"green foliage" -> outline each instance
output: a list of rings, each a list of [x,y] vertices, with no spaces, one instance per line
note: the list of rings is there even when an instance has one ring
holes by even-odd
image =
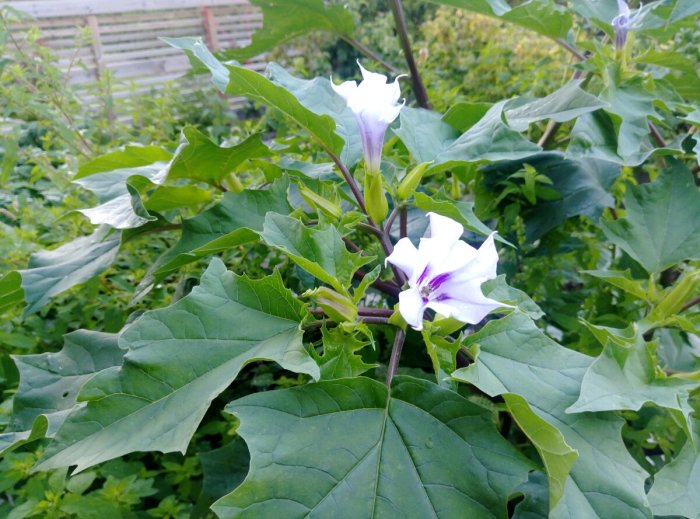
[[[443,514],[449,516],[463,514],[505,516],[507,498],[517,484],[525,480],[531,464],[499,436],[492,424],[490,412],[449,391],[428,382],[408,377],[397,377],[389,394],[384,384],[369,379],[359,378],[320,383],[292,389],[253,395],[229,404],[227,409],[241,420],[239,431],[251,450],[251,469],[247,480],[232,493],[215,503],[213,509],[221,517],[236,517],[249,512],[264,517],[304,514],[335,515],[342,517],[371,517],[398,514],[416,516]],[[273,463],[265,459],[272,448],[277,453]],[[264,427],[268,434],[258,435],[259,427]],[[297,410],[289,413],[290,405]]]
[[[606,236],[642,265],[650,273],[657,273],[685,259],[700,259],[700,195],[695,187],[693,178],[682,165],[674,162],[674,167],[664,172],[655,182],[631,189],[624,200],[627,212],[625,219],[607,222],[602,226]]]
[[[389,6],[372,2],[259,2],[265,23],[247,47],[212,53],[200,39],[164,38],[188,56],[196,72],[211,75],[213,85],[192,98],[180,95],[181,82],[145,99],[115,102],[110,77],[88,88],[100,105],[91,115],[36,32],[12,33],[16,12],[0,7],[0,90],[3,139],[0,143],[0,307],[4,320],[0,325],[0,516],[6,517],[366,517],[696,517],[700,353],[698,183],[697,8],[687,0],[667,0],[641,5],[623,50],[612,44],[617,3],[475,0],[404,4],[419,71],[434,109],[416,107],[410,92],[416,73],[398,82],[406,102],[397,121],[373,121],[389,91],[380,79],[349,107],[330,84],[357,77],[356,56],[370,70],[407,71]],[[320,44],[321,49],[291,58],[307,79],[273,62],[263,75],[236,62],[286,43],[289,56]],[[454,305],[478,291],[497,302],[483,324],[459,322]],[[366,174],[362,153],[372,139],[383,145],[381,171]],[[410,306],[432,299],[441,312],[427,311],[419,334],[409,327]],[[248,120],[222,109],[225,95],[246,96]],[[425,235],[429,212],[454,220]],[[464,285],[446,264],[476,258],[456,270],[477,277]],[[358,104],[376,102],[358,116]]]

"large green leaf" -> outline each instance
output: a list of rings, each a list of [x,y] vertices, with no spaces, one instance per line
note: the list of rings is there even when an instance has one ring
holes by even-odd
[[[214,56],[201,38],[189,37],[172,38],[164,37],[160,40],[173,47],[184,51],[188,58],[195,72],[202,73],[208,71],[212,74],[212,82],[219,91],[225,92],[229,79],[229,72],[225,65]]]
[[[319,378],[319,369],[303,347],[300,323],[307,315],[305,308],[284,286],[278,273],[259,280],[238,276],[228,271],[219,259],[215,257],[202,277],[200,286],[170,307],[147,312],[119,335],[119,346],[127,350],[122,367],[104,370],[83,387],[78,400],[86,400],[88,404],[70,413],[37,466],[40,470],[77,464],[77,472],[103,461],[136,451],[184,452],[190,439],[213,399],[229,385],[245,365],[255,360],[272,360],[289,370]]]
[[[227,147],[220,147],[213,142],[205,135],[193,127],[188,126],[181,131],[186,143],[179,148],[176,155],[171,164],[168,173],[168,179],[187,178],[214,184],[219,184],[240,165],[247,159],[269,155],[271,150],[263,143],[259,134],[253,135],[235,146]]]
[[[576,158],[583,157],[609,161],[613,163],[634,166],[638,165],[645,161],[656,149],[651,143],[650,138],[644,139],[641,144],[642,150],[635,155],[622,157],[618,154],[617,133],[611,117],[607,112],[602,110],[589,114],[585,114],[578,118],[571,132],[570,143],[566,151],[567,155]]]
[[[580,454],[566,480],[563,495],[549,516],[555,519],[601,517],[651,518],[651,514],[647,506],[644,485],[647,475],[628,453],[621,438],[621,429],[624,421],[611,413],[567,414],[566,409],[577,400],[584,374],[593,362],[592,358],[561,346],[541,332],[529,318],[517,311],[504,318],[488,323],[483,329],[466,339],[466,345],[476,357],[475,363],[454,373],[456,379],[470,383],[492,396],[512,393],[522,396],[536,414],[561,432],[566,443]],[[545,444],[552,450],[557,449],[557,444]]]
[[[173,157],[171,153],[158,146],[148,146],[128,145],[120,149],[106,154],[92,160],[79,167],[77,174],[72,178],[75,180],[98,173],[120,169],[133,168],[150,165],[156,162],[167,162]]]
[[[700,386],[700,382],[677,377],[668,377],[659,368],[655,354],[656,345],[645,342],[638,334],[634,339],[621,344],[617,341],[608,341],[603,351],[588,369],[583,377],[580,394],[576,402],[566,410],[570,413],[619,410],[638,410],[647,402],[683,413],[689,430],[691,429],[690,416],[693,410],[689,402],[689,394]]]
[[[225,92],[232,95],[242,95],[260,102],[270,107],[277,109],[308,131],[327,150],[336,154],[340,153],[344,144],[343,140],[335,131],[336,125],[333,119],[327,115],[318,115],[302,105],[292,93],[258,73],[240,66],[227,65],[229,72],[229,82]]]
[[[527,129],[530,124],[547,119],[552,119],[558,122],[568,121],[587,113],[592,112],[605,106],[605,103],[580,88],[580,81],[572,81],[546,97],[523,103],[521,101],[516,105],[511,101],[504,112],[509,125],[513,130],[522,131]]]
[[[567,478],[578,456],[578,452],[566,443],[565,439],[559,430],[535,413],[523,397],[512,393],[508,393],[503,395],[507,408],[518,425],[528,437],[537,449],[544,464],[549,478],[549,509],[554,508],[564,493]]]
[[[248,450],[243,440],[237,436],[229,443],[223,447],[199,454],[203,474],[202,489],[194,511],[191,517],[205,517],[211,505],[215,501],[232,491],[243,482],[248,471],[249,463],[249,457]]]
[[[346,293],[351,284],[354,272],[362,266],[370,262],[373,258],[348,251],[338,230],[333,226],[325,226],[321,228],[308,228],[295,218],[270,212],[265,216],[264,229],[260,236],[265,243],[282,251],[302,268],[320,280],[330,285],[339,292]]]
[[[408,149],[416,163],[432,162],[440,152],[448,148],[451,143],[455,141],[459,134],[451,125],[443,121],[440,114],[425,109],[404,107],[400,113],[400,127],[393,131],[399,137]]]
[[[506,276],[502,274],[494,278],[483,283],[481,287],[482,291],[485,296],[495,300],[501,302],[515,306],[522,312],[534,320],[543,317],[544,313],[538,305],[524,292],[510,286],[506,282]]]
[[[24,292],[22,286],[22,276],[17,272],[9,272],[0,279],[0,315],[6,311],[19,306],[24,300]]]
[[[515,160],[529,156],[541,150],[539,146],[527,140],[518,132],[510,128],[503,120],[503,109],[506,102],[500,102],[491,107],[481,120],[470,128],[435,157],[436,164],[442,164],[446,167],[467,162],[509,160]]]
[[[640,32],[658,29],[669,29],[671,25],[700,12],[700,5],[694,0],[658,0],[644,4],[638,12],[634,13],[635,17],[634,30]],[[609,24],[618,13],[618,5],[615,0],[599,0],[595,1],[585,0],[573,0],[574,9],[584,16],[598,20],[604,24]]]
[[[464,201],[438,200],[423,193],[417,192],[415,195],[415,206],[427,212],[434,212],[450,218],[460,223],[467,229],[478,234],[486,236],[494,232],[479,220],[473,212],[473,203]]]
[[[619,174],[619,168],[610,162],[591,159],[574,160],[565,158],[555,152],[545,152],[522,160],[502,162],[484,167],[483,171],[486,184],[497,192],[500,188],[497,183],[529,164],[542,174],[546,175],[552,182],[548,187],[559,192],[561,197],[555,200],[539,201],[535,206],[523,208],[522,215],[525,221],[528,240],[533,241],[564,222],[568,218],[579,215],[583,215],[597,222],[600,218],[605,207],[614,207],[614,199],[609,191],[614,181]]]
[[[121,364],[124,351],[117,347],[117,335],[83,330],[79,330],[64,336],[64,347],[60,352],[18,356],[13,357],[20,373],[20,383],[13,400],[13,413],[10,425],[6,431],[0,435],[0,454],[33,440],[53,436],[77,402],[76,397],[82,386],[98,372],[109,367]]]
[[[256,190],[248,189],[238,193],[229,192],[224,195],[220,203],[192,218],[183,222],[182,236],[179,241],[168,253],[154,274],[159,279],[181,266],[196,260],[258,239],[258,233],[262,231],[266,213],[270,211],[281,214],[286,214],[292,211],[287,199],[288,181],[283,178],[277,180],[267,189]]]
[[[507,21],[534,31],[551,38],[565,38],[572,25],[571,15],[563,8],[550,0],[530,0],[522,3],[516,7],[510,7],[506,0],[431,0],[433,2],[465,9],[489,16],[497,17]]]
[[[503,113],[506,100],[492,106],[481,119],[464,133],[455,139],[453,128],[430,111],[419,109],[404,108],[400,115],[401,125],[395,132],[402,140],[409,150],[416,162],[434,162],[433,170],[441,170],[462,164],[485,161],[514,160],[529,156],[541,150],[539,146],[527,140],[518,132],[512,129],[504,122]]]
[[[633,279],[629,269],[622,271],[594,270],[585,270],[580,272],[589,275],[605,281],[606,282],[629,293],[642,300],[648,300],[649,295],[647,286],[645,281]]]
[[[62,245],[56,249],[40,251],[31,256],[27,270],[18,271],[22,278],[22,286],[28,306],[26,312],[34,312],[42,306],[53,296],[66,290],[95,276],[112,264],[115,259],[121,243],[121,233],[112,231],[108,226],[100,226],[94,233],[88,236],[81,237]]]
[[[117,335],[83,330],[78,330],[64,336],[64,346],[60,352],[17,356],[13,357],[20,373],[20,383],[13,401],[13,413],[11,427],[16,430],[29,430],[41,414],[48,420],[47,436],[53,435],[76,403],[78,393],[85,383],[97,373],[109,367],[121,365],[124,352],[117,346]]]
[[[186,37],[164,39],[167,43],[186,52],[190,59],[203,65],[212,73],[214,83],[222,92],[232,95],[244,96],[277,109],[304,128],[327,150],[338,155],[343,146],[343,140],[335,131],[335,123],[332,118],[326,115],[319,115],[306,108],[290,91],[258,73],[241,66],[230,63],[225,65],[218,61],[199,38],[193,38]]]
[[[245,482],[232,493],[215,503],[213,509],[220,518],[247,517],[324,517],[347,518],[401,517],[507,517],[506,502],[516,486],[527,479],[531,464],[496,432],[490,412],[449,391],[427,381],[401,376],[395,378],[390,396],[385,385],[365,377],[324,382],[291,389],[254,394],[229,404],[226,410],[240,419],[239,433],[245,440],[251,452],[251,469]]]
[[[75,183],[92,192],[98,197],[100,204],[96,207],[77,210],[88,218],[90,222],[97,225],[104,224],[119,229],[126,229],[138,227],[156,219],[145,210],[138,192],[138,187],[153,184],[159,185],[165,180],[167,169],[167,163],[154,163],[149,165],[131,168],[120,169],[97,173],[75,180]]]
[[[700,486],[700,456],[693,446],[692,442],[688,441],[677,456],[666,465],[655,475],[653,485],[649,493],[649,502],[655,516],[678,516],[693,519],[700,519],[700,494],[698,490]]]
[[[700,194],[695,184],[693,176],[682,163],[672,160],[670,169],[662,172],[654,182],[629,188],[625,197],[626,217],[612,221],[605,221],[602,228],[609,240],[618,245],[650,273],[657,273],[686,259],[700,259]]]
[[[297,78],[288,73],[285,69],[275,63],[269,63],[267,73],[272,81],[290,91],[303,106],[315,113],[332,117],[336,124],[336,132],[345,142],[340,158],[346,166],[351,167],[357,163],[362,157],[363,153],[361,138],[358,125],[354,115],[343,98],[338,95],[332,88],[329,79],[318,77],[311,80],[306,80]]]
[[[640,80],[636,79],[617,84],[611,81],[608,86],[601,94],[601,98],[608,103],[607,111],[612,114],[615,121],[618,137],[618,146],[617,153],[622,157],[630,157],[638,155],[642,150],[649,133],[648,117],[658,116],[653,106],[656,96],[649,93]]]
[[[320,0],[251,0],[252,4],[262,9],[263,19],[263,27],[257,30],[253,35],[251,43],[247,47],[229,49],[222,53],[224,56],[243,61],[269,50],[282,43],[309,32],[320,31],[332,32],[342,35],[351,35],[354,30],[354,25],[351,13],[342,5],[327,4]]]

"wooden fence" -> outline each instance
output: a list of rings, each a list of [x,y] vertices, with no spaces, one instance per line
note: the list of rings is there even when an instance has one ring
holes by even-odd
[[[13,28],[19,35],[35,25],[41,30],[41,42],[53,49],[58,56],[60,66],[69,76],[69,83],[79,86],[93,83],[108,71],[121,86],[113,93],[115,97],[143,94],[160,87],[166,82],[180,77],[190,69],[189,61],[182,51],[172,48],[158,39],[162,36],[201,36],[212,50],[244,46],[249,43],[252,35],[262,24],[260,10],[243,0],[25,0],[4,3],[33,16],[34,20],[16,24]],[[76,47],[76,36],[86,27],[90,29],[91,37],[84,45]],[[185,81],[182,91],[190,91],[202,84],[202,80]],[[245,64],[256,70],[262,70],[265,66],[261,58]]]

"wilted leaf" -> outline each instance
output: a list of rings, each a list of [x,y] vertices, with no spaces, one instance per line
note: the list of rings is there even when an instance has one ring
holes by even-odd
[[[88,218],[95,225],[105,224],[117,229],[125,229],[138,227],[156,219],[145,210],[137,189],[132,183],[148,184],[160,184],[165,180],[167,163],[155,163],[147,166],[129,168],[97,173],[81,178],[74,182],[94,193],[98,198],[101,205],[91,208],[77,210]]]

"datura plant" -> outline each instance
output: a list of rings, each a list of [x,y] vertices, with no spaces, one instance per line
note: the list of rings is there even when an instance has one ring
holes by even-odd
[[[467,0],[438,2],[500,20],[503,31],[513,24],[569,54],[561,85],[542,98],[519,97],[487,103],[458,102],[443,114],[430,109],[436,92],[413,55],[400,1],[390,2],[407,65],[398,68],[354,39],[355,20],[345,6],[319,0],[257,1],[265,21],[249,46],[213,54],[199,38],[163,38],[188,56],[196,72],[209,74],[222,95],[246,97],[265,108],[265,117],[245,135],[221,145],[193,127],[184,127],[179,147],[127,146],[82,165],[72,180],[96,196],[96,206],[80,211],[95,227],[93,233],[32,257],[28,267],[0,278],[0,310],[26,304],[25,315],[43,311],[56,295],[120,265],[125,243],[147,247],[151,236],[164,236],[172,245],[129,288],[136,306],[157,286],[178,285],[172,304],[133,312],[119,334],[80,329],[67,334],[62,351],[13,357],[20,374],[11,421],[0,437],[3,452],[42,443],[36,471],[75,466],[73,475],[106,461],[144,451],[185,452],[196,438],[208,437],[220,463],[206,503],[218,517],[451,518],[605,518],[700,517],[700,311],[700,196],[698,192],[700,87],[697,65],[673,35],[698,29],[700,3],[686,0],[625,1]],[[272,62],[263,74],[244,67],[245,60],[308,31],[333,32],[363,53],[356,77],[298,78]],[[262,368],[272,378],[264,392],[250,378]],[[206,424],[215,419],[229,423],[224,433],[212,436]]]

